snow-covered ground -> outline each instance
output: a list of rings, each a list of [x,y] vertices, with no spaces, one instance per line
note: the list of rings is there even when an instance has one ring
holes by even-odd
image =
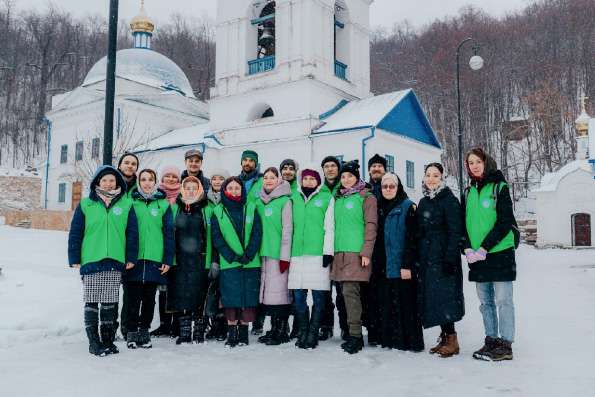
[[[473,283],[465,283],[467,315],[457,326],[462,350],[458,357],[443,360],[424,352],[419,354],[368,348],[353,357],[343,353],[337,337],[312,351],[300,350],[289,344],[278,347],[267,347],[254,343],[247,347],[228,350],[220,343],[178,346],[168,339],[154,339],[154,349],[129,351],[120,343],[120,355],[98,358],[89,355],[82,322],[81,283],[77,273],[66,266],[66,233],[28,230],[0,226],[0,397],[47,396],[230,396],[436,396],[595,396],[595,373],[592,365],[595,337],[595,251],[543,250],[521,247],[518,257],[519,275],[515,292],[517,323],[517,340],[514,345],[515,361],[499,363],[477,362],[470,355],[483,342],[483,330]],[[439,330],[432,329],[425,332],[427,348],[434,343]]]

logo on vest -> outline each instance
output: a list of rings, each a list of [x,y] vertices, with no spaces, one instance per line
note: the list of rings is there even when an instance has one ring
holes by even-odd
[[[123,213],[123,211],[121,207],[114,207],[112,212],[113,212],[114,215],[119,216]]]
[[[317,207],[322,207],[323,203],[322,204],[322,200],[319,199],[315,201],[314,204]]]
[[[266,209],[265,207],[265,211],[264,213],[266,217],[269,217],[273,215],[273,209],[269,207],[267,207]]]
[[[354,204],[352,202],[348,202],[345,204],[345,208],[350,210],[354,208]]]
[[[251,224],[253,221],[253,216],[249,215],[247,217],[246,215],[246,220],[244,221],[248,224]]]
[[[151,210],[151,214],[153,217],[157,217],[159,213],[158,209],[154,208],[152,209]]]
[[[488,199],[484,200],[483,199],[482,206],[487,209],[489,209],[490,208],[492,204],[492,200]]]

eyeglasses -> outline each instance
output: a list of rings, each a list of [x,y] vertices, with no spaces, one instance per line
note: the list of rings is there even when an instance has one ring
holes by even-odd
[[[387,190],[393,190],[397,188],[397,186],[393,184],[389,184],[391,185],[381,185],[382,189]]]

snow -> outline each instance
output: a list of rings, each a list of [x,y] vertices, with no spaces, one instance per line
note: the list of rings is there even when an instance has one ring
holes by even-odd
[[[314,351],[301,351],[291,344],[275,347],[259,346],[252,337],[250,346],[230,350],[216,342],[199,345],[176,346],[170,339],[153,339],[154,349],[129,351],[119,341],[120,355],[98,358],[88,355],[82,320],[81,283],[77,272],[65,266],[67,233],[20,229],[0,225],[0,352],[1,396],[48,396],[152,396],[183,395],[218,396],[399,396],[593,396],[592,346],[595,336],[595,288],[595,250],[538,250],[524,246],[520,248],[518,258],[519,277],[515,285],[517,340],[514,345],[515,361],[490,364],[473,360],[470,355],[483,342],[483,329],[473,283],[465,282],[467,315],[457,326],[462,354],[449,360],[428,355],[427,350],[434,342],[439,330],[434,328],[425,332],[426,352],[416,354],[367,347],[359,354],[350,357],[341,351],[339,337],[323,343]]]
[[[161,136],[150,141],[145,145],[143,145],[135,149],[135,152],[142,152],[189,145],[198,145],[204,141],[204,137],[209,131],[209,123],[204,123],[171,131]]]
[[[11,168],[0,167],[0,177],[4,176],[13,177],[23,177],[38,178],[42,178],[37,170],[30,170],[29,168],[25,169]]]
[[[410,89],[390,93],[350,102],[344,106],[331,116],[324,120],[325,124],[315,131],[318,133],[348,129],[359,127],[374,126],[378,125],[383,119],[411,90]]]
[[[593,172],[587,160],[576,160],[567,164],[555,172],[546,174],[542,178],[541,183],[539,188],[532,191],[535,192],[552,192],[556,191],[559,184],[562,179],[568,175],[578,170],[582,170],[591,173]]]
[[[131,48],[117,51],[116,64],[116,76],[151,86],[164,89],[175,89],[184,93],[187,97],[194,98],[193,90],[187,77],[179,66],[165,56],[153,50],[136,48]],[[97,62],[91,69],[83,82],[83,86],[87,86],[105,80],[106,74],[107,56]]]

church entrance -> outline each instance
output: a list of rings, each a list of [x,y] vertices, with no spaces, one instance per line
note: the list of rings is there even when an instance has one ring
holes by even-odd
[[[77,182],[73,182],[72,187],[72,201],[71,210],[75,210],[79,204],[82,198],[82,182],[78,181]]]
[[[591,246],[591,218],[590,214],[582,213],[572,214],[572,236],[573,246]]]

